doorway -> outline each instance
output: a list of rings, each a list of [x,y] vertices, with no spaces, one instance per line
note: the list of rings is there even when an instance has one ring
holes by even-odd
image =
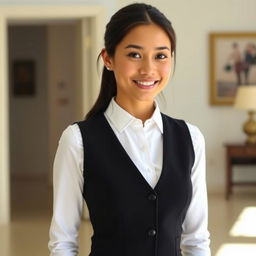
[[[10,155],[11,205],[11,217],[28,214],[37,210],[41,212],[51,208],[50,191],[54,153],[57,147],[58,140],[63,130],[77,119],[81,119],[80,113],[82,99],[77,92],[81,91],[80,57],[81,53],[79,46],[79,22],[75,21],[53,23],[47,22],[36,24],[31,21],[27,24],[21,24],[17,22],[8,25],[9,99]]]
[[[0,13],[3,13],[0,20],[0,51],[0,65],[0,92],[0,135],[3,140],[0,147],[1,170],[0,189],[0,209],[1,207],[0,223],[8,223],[10,219],[10,179],[21,179],[44,180],[45,184],[51,182],[51,168],[59,136],[64,127],[71,122],[82,118],[97,95],[97,89],[98,79],[96,70],[90,70],[90,66],[95,66],[95,60],[101,46],[102,29],[101,24],[103,9],[95,6],[85,7],[78,6],[50,7],[31,7],[13,6],[0,8]],[[33,35],[32,30],[47,41],[47,48],[39,44],[42,48],[36,51],[42,55],[41,62],[35,61],[31,53],[26,56],[22,55],[26,50],[17,50],[15,58],[11,53],[7,56],[6,51],[9,47],[8,35],[23,34]],[[25,70],[34,79],[30,89],[26,88],[22,92],[17,89],[22,84],[22,80],[16,81],[18,70]],[[72,52],[65,50],[65,46],[71,45],[76,52],[71,55],[76,57],[72,72],[65,64],[61,58]],[[61,40],[61,35],[73,34],[77,36],[77,40]],[[56,47],[58,40],[62,42],[62,47]],[[68,68],[70,72],[63,71]],[[44,56],[43,51],[48,52]],[[8,66],[8,56],[10,60]],[[8,84],[12,85],[11,89]]]

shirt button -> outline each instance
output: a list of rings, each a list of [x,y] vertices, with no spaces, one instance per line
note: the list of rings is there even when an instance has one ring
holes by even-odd
[[[150,194],[148,197],[148,199],[153,201],[156,200],[157,196],[154,194]]]
[[[156,230],[155,229],[151,229],[148,231],[148,235],[153,237],[154,236],[156,235]]]

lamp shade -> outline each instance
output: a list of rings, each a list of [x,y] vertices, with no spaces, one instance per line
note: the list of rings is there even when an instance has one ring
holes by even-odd
[[[234,107],[239,109],[252,110],[256,110],[256,85],[247,85],[245,86],[240,86],[238,89],[235,100]]]

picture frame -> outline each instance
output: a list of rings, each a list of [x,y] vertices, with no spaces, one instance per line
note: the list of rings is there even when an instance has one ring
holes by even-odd
[[[209,33],[209,63],[210,71],[209,69],[210,77],[210,105],[233,105],[236,94],[237,88],[242,85],[247,85],[256,84],[256,32],[248,33],[239,32],[235,33]]]
[[[34,96],[36,92],[36,87],[35,78],[36,80],[35,73],[35,69],[36,69],[34,60],[14,60],[12,65],[13,73],[12,79],[13,83],[13,95],[17,97],[32,96]]]

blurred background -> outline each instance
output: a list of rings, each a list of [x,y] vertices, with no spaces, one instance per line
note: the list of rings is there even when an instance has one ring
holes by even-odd
[[[52,165],[60,135],[67,125],[82,119],[96,97],[99,86],[99,77],[96,67],[96,59],[103,45],[102,41],[105,25],[113,13],[123,6],[134,2],[126,0],[96,0],[92,1],[80,0],[0,0],[0,256],[48,255],[47,243],[52,209]],[[211,235],[212,256],[225,256],[256,255],[256,186],[234,186],[228,200],[226,196],[227,186],[226,145],[243,144],[246,138],[241,128],[247,117],[246,112],[235,109],[232,104],[210,104],[210,77],[211,71],[209,33],[256,33],[256,0],[152,0],[144,2],[157,6],[171,20],[177,35],[177,60],[175,73],[164,92],[166,101],[161,111],[170,115],[187,121],[199,127],[206,139],[207,179],[209,205],[209,228]],[[247,182],[256,183],[256,168],[253,161],[248,165],[237,165],[233,167],[233,180],[242,184]],[[80,255],[88,255],[90,248],[90,237],[92,230],[86,209],[81,227]]]

